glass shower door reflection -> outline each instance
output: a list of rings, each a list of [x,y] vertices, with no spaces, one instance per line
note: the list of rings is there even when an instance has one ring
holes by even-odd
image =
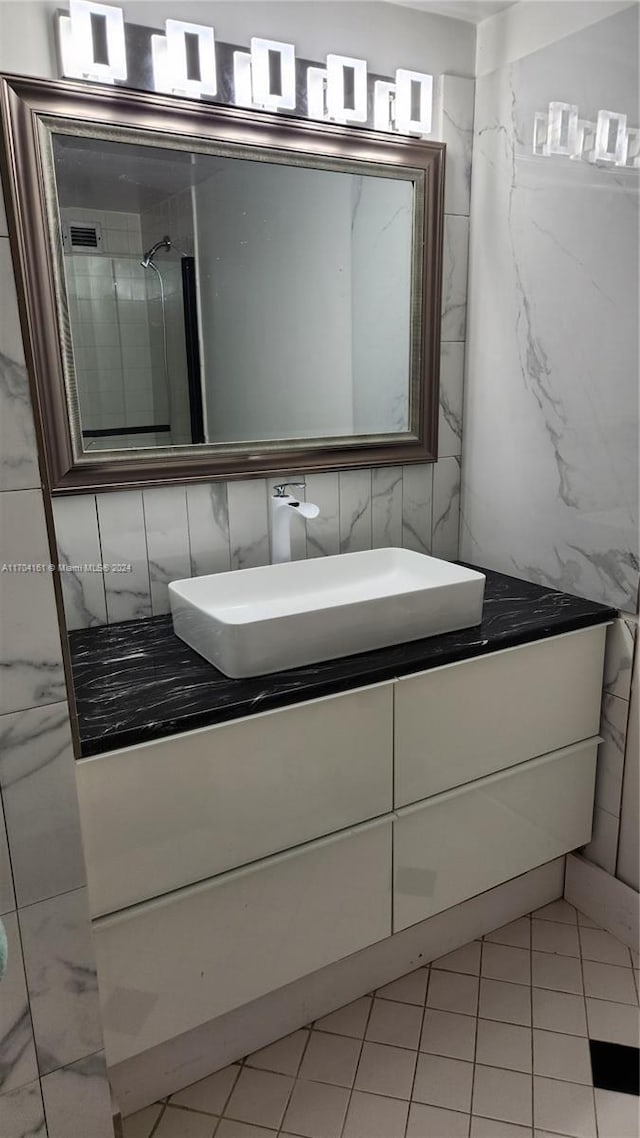
[[[193,401],[200,402],[200,422],[202,417],[199,375],[193,393],[190,389],[187,337],[199,334],[189,311],[189,328],[185,322],[186,309],[183,291],[184,262],[192,259],[165,260],[161,268],[143,266],[136,254],[111,256],[104,253],[66,253],[65,264],[83,442],[85,451],[189,444],[203,439],[192,437]]]

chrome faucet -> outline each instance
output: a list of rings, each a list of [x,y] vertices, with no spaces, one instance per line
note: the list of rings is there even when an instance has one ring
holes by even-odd
[[[290,529],[293,513],[297,513],[307,519],[317,517],[320,511],[317,505],[303,501],[292,495],[287,493],[288,488],[295,489],[304,489],[306,483],[283,483],[275,486],[270,501],[271,545],[271,560],[273,564],[291,561],[291,534]]]

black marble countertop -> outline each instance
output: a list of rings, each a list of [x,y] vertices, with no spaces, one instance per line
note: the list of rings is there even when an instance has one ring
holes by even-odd
[[[69,635],[82,756],[88,756],[286,705],[359,687],[605,622],[616,617],[615,609],[481,568],[487,576],[481,625],[413,642],[250,679],[229,679],[174,635],[170,615],[75,631]]]

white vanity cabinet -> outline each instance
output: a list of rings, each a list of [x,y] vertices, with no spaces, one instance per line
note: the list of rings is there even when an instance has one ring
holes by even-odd
[[[112,1065],[391,935],[391,821],[386,818],[221,876],[94,922],[94,937],[108,1061]]]
[[[388,683],[300,704],[86,759],[78,764],[78,786],[84,842],[91,883],[92,916],[110,913],[392,811],[393,683]]]
[[[401,807],[597,734],[599,726],[605,632],[605,626],[596,626],[398,679],[395,694],[395,807]]]
[[[79,761],[78,779],[108,1061],[114,1065],[587,843],[591,832],[605,630],[604,624],[354,690]]]
[[[591,834],[597,748],[596,739],[540,757],[398,811],[394,826],[394,933],[586,843]]]

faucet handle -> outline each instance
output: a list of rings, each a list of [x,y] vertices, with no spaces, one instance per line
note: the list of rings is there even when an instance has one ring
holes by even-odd
[[[306,488],[306,482],[302,482],[287,482],[275,485],[273,489],[273,497],[285,497],[287,488]]]

